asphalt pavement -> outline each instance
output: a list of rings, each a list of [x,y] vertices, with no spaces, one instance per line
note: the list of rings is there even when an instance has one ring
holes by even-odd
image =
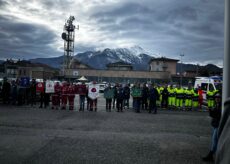
[[[22,106],[0,105],[0,164],[22,163],[29,164],[76,164],[80,163],[99,164],[109,164],[113,163],[122,164],[152,164],[156,163],[171,164],[198,164],[203,163],[201,159],[209,150],[211,138],[211,132],[210,119],[207,112],[189,111],[181,111],[159,110],[157,114],[150,114],[145,111],[138,113],[133,112],[132,109],[127,109],[123,112],[117,112],[113,109],[112,112],[106,112],[103,97],[99,98],[98,111],[94,112],[85,111],[79,113],[77,105],[74,111],[62,110],[41,109],[37,106],[33,107],[29,106]]]

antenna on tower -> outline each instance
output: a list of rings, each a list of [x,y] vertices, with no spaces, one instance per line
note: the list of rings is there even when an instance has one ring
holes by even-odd
[[[65,70],[70,68],[70,62],[74,54],[74,47],[75,31],[76,27],[75,26],[73,23],[73,22],[75,19],[75,17],[74,16],[70,16],[68,20],[65,21],[65,26],[64,24],[63,32],[61,36],[64,41],[64,53],[63,70],[63,74],[65,77]],[[77,29],[79,29],[79,25],[78,24]]]

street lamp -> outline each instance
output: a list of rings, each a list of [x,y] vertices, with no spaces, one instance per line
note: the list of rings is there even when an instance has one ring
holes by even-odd
[[[182,58],[184,55],[185,54],[180,54],[181,60],[180,73],[180,86],[182,86]]]

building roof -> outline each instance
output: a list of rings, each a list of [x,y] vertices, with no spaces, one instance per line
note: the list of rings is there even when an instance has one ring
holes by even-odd
[[[155,61],[170,61],[176,62],[180,61],[176,59],[172,59],[164,57],[159,57],[161,58],[154,58],[150,59],[150,62]]]
[[[110,67],[115,67],[113,66],[117,67],[120,66],[118,67],[122,66],[125,67],[123,66],[128,67],[132,67],[132,64],[127,63],[122,61],[118,61],[118,62],[106,64],[108,65],[105,66]]]

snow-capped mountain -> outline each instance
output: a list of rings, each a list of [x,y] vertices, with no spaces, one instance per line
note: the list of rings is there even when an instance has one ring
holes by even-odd
[[[135,47],[125,48],[121,48],[111,49],[107,48],[103,50],[97,51],[88,51],[81,53],[79,53],[73,57],[75,58],[84,64],[86,64],[96,69],[106,69],[106,65],[110,63],[118,62],[122,61],[133,65],[134,70],[148,70],[149,68],[148,62],[149,62],[151,58],[153,58],[154,57],[148,55],[146,51],[144,51],[141,47],[137,46],[133,46]],[[58,56],[60,57],[48,58],[44,58],[30,59],[31,62],[35,63],[37,62],[46,64],[51,66],[55,68],[61,68],[61,66],[63,62],[63,56]]]
[[[102,51],[90,51],[82,53],[77,54],[75,57],[75,58],[84,63],[89,65],[94,68],[99,69],[106,69],[106,65],[110,63],[119,62],[117,61],[122,61],[133,65],[134,70],[148,70],[149,66],[148,67],[148,63],[152,57],[146,54],[146,53],[141,47],[135,46],[136,47],[126,48],[121,48],[111,49],[107,48]]]

